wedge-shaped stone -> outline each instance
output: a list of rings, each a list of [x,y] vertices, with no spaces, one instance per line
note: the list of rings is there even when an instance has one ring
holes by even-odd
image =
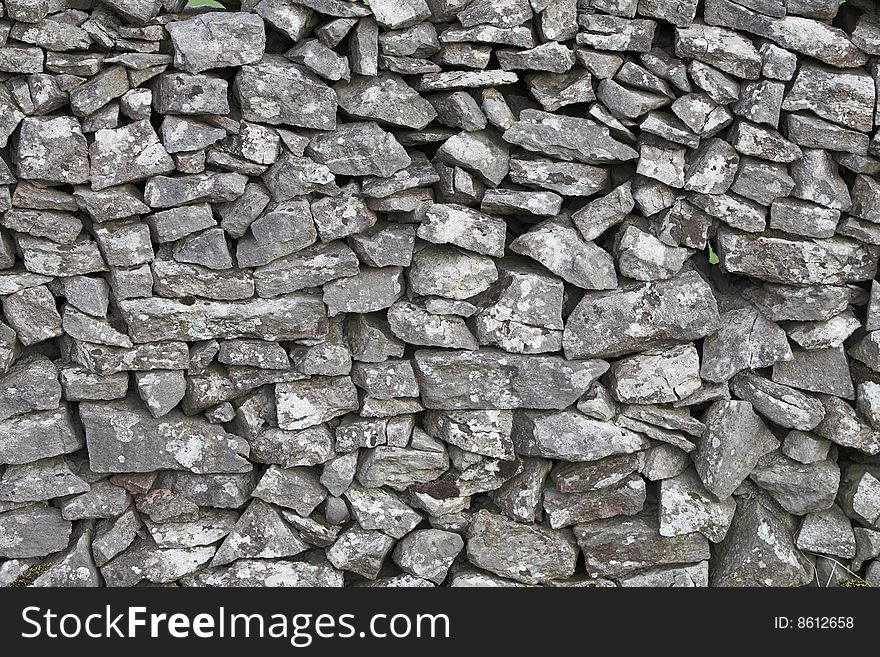
[[[517,410],[514,415],[512,437],[516,453],[528,456],[536,456],[574,462],[593,461],[617,454],[627,454],[646,449],[650,443],[643,436],[609,422],[595,420],[575,410],[545,411]]]
[[[97,472],[150,472],[161,469],[188,470],[197,473],[226,472],[247,472],[252,466],[246,459],[248,448],[246,441],[200,418],[188,418],[176,410],[160,418],[154,418],[138,403],[131,401],[102,402],[82,402],[79,407],[80,417],[85,430],[91,468]]]
[[[778,442],[754,410],[749,402],[732,400],[713,402],[702,419],[707,428],[692,455],[697,471],[707,490],[720,500],[728,498],[753,470],[760,457],[778,447]]]
[[[172,340],[190,341],[217,338],[254,338],[274,341],[321,337],[328,331],[328,323],[325,309],[318,295],[296,293],[280,297],[237,302],[225,302],[198,300],[189,305],[180,300],[155,297],[132,299],[120,301],[121,316],[129,327],[129,333],[134,341],[139,343]]]
[[[256,498],[243,513],[218,549],[211,563],[214,566],[221,566],[241,558],[280,558],[294,556],[307,550],[309,546],[300,539],[296,531],[285,522],[277,508]]]
[[[550,219],[517,238],[510,245],[511,251],[531,257],[568,282],[583,289],[594,290],[612,289],[617,287],[617,279],[612,256],[592,242],[585,241],[573,223],[565,220]]]
[[[795,525],[794,519],[764,494],[753,492],[738,498],[736,513],[724,541],[718,546],[715,554],[711,576],[711,586],[802,586],[809,583],[814,577],[814,568],[795,546],[793,534]]]
[[[534,109],[524,109],[519,116],[519,120],[503,134],[503,140],[520,147],[564,160],[582,162],[588,164],[597,164],[636,159],[639,155],[635,150],[611,137],[608,127],[587,119],[552,114]]]

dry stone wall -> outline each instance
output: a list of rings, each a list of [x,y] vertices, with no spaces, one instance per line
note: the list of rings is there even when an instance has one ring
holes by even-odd
[[[5,0],[0,32],[0,584],[46,586],[435,586],[787,586],[880,583],[880,290],[874,280],[880,253],[880,64],[880,15],[864,0],[469,0],[272,0],[225,2],[228,11],[186,11],[179,0]]]

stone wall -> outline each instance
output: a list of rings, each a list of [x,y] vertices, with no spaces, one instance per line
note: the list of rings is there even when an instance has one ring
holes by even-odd
[[[225,3],[230,11],[184,12],[179,0],[5,0],[0,42],[0,584],[130,586],[143,582],[186,586],[285,585],[798,586],[880,576],[880,293],[875,283],[880,242],[879,19],[870,0],[704,0],[649,0],[268,0]]]

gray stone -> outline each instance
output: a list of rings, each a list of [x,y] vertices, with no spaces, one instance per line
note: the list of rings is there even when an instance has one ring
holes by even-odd
[[[306,337],[320,337],[327,332],[327,321],[323,305],[318,297],[303,293],[296,293],[280,297],[237,302],[224,302],[199,300],[190,305],[175,300],[156,297],[120,301],[121,316],[129,327],[129,333],[135,342],[152,342],[164,340],[194,340],[241,337],[274,340],[291,340]]]
[[[42,557],[67,548],[71,530],[71,523],[61,517],[60,510],[40,504],[34,504],[0,513],[0,528],[3,538],[0,542],[0,555],[5,558],[16,559],[21,558]]]
[[[684,536],[697,530],[716,544],[724,539],[734,515],[737,503],[731,496],[717,502],[704,487],[697,473],[692,467],[678,475],[662,481],[660,485],[660,529],[660,534],[667,537]]]
[[[236,77],[232,91],[241,105],[243,119],[250,121],[268,123],[272,125],[284,124],[324,130],[335,128],[336,93],[303,67],[276,55],[265,55],[259,63],[243,65]]]
[[[792,86],[785,98],[782,108],[787,111],[810,110],[820,116],[840,125],[864,132],[869,132],[873,126],[872,113],[876,96],[872,77],[864,72],[844,72],[830,67],[805,62],[801,66]]]
[[[675,537],[662,536],[659,532],[659,522],[655,517],[642,516],[628,517],[622,516],[578,525],[574,527],[575,538],[586,559],[586,568],[591,577],[617,577],[647,568],[675,564],[695,563],[709,558],[709,544],[705,537],[697,532]]]
[[[217,472],[245,472],[251,467],[242,456],[247,454],[247,445],[239,438],[225,432],[222,428],[173,412],[156,420],[132,402],[119,401],[109,403],[83,402],[79,408],[89,450],[91,467],[100,472],[148,472],[159,469],[183,469],[198,473]]]
[[[503,140],[526,149],[569,161],[576,161],[588,164],[599,164],[615,161],[635,159],[637,155],[635,150],[611,137],[609,129],[590,120],[551,114],[531,109],[525,109],[520,113],[518,121],[504,133]]]
[[[192,73],[199,73],[208,69],[249,64],[259,61],[263,56],[265,49],[265,34],[262,20],[256,15],[245,13],[218,13],[214,12],[200,15],[183,21],[170,23],[168,29],[174,48],[176,66]]]
[[[22,120],[19,135],[18,158],[18,174],[20,178],[67,184],[79,184],[88,181],[89,150],[79,122],[75,117],[27,117]]]
[[[773,367],[772,381],[804,390],[835,395],[848,399],[853,399],[855,395],[848,362],[843,347],[807,350],[793,349],[793,360],[776,362]]]
[[[628,454],[647,448],[648,441],[638,434],[609,422],[597,421],[573,410],[559,411],[531,411],[519,410],[515,412],[512,436],[516,452],[528,456],[539,456],[567,461],[593,461],[617,454]]]
[[[565,578],[574,573],[577,552],[574,541],[569,534],[561,530],[554,530],[542,525],[524,525],[485,511],[480,511],[473,518],[469,526],[467,536],[467,557],[474,565],[499,575],[529,584],[547,583],[552,580]]]
[[[364,530],[356,526],[352,526],[341,534],[337,540],[327,551],[327,558],[337,568],[354,572],[369,579],[376,579],[386,557],[393,547],[395,540],[379,531]]]
[[[731,391],[740,399],[750,402],[756,411],[776,424],[788,428],[806,431],[814,428],[821,422],[825,414],[824,408],[819,400],[788,386],[774,382],[750,372],[742,372],[731,380]]]
[[[90,176],[93,190],[98,191],[120,184],[142,180],[154,175],[168,173],[174,170],[174,163],[159,141],[158,137],[148,121],[139,121],[114,130],[98,130],[95,134],[95,140],[89,148],[91,164]]]
[[[379,530],[397,539],[402,538],[413,530],[423,519],[423,515],[415,511],[408,506],[395,494],[380,488],[364,488],[357,486],[351,486],[344,494],[354,517],[360,527],[366,530]]]
[[[572,223],[558,220],[548,220],[513,241],[510,246],[512,251],[533,258],[567,281],[583,289],[600,290],[617,288],[617,278],[613,264],[613,259],[609,254],[593,243],[585,241]]]
[[[276,397],[278,424],[281,429],[298,430],[314,426],[358,408],[357,392],[350,378],[345,376],[336,377],[314,377],[310,380],[281,383],[276,386]]]
[[[569,318],[563,336],[563,344],[566,356],[572,358],[616,356],[659,345],[668,340],[691,340],[713,333],[720,325],[715,299],[707,283],[695,271],[686,271],[668,280],[630,285],[608,292],[586,293]]]
[[[809,563],[796,547],[793,536],[794,528],[793,519],[775,503],[756,493],[738,497],[736,513],[724,541],[718,546],[710,581],[712,586],[802,586],[810,582],[813,573]]]
[[[833,555],[846,559],[856,557],[856,546],[857,540],[849,520],[839,506],[833,505],[829,509],[808,514],[804,518],[798,531],[796,544],[799,549],[815,553]]]
[[[645,482],[638,474],[631,474],[619,482],[615,483],[596,491],[577,493],[562,493],[552,488],[545,489],[543,504],[550,526],[554,528],[559,528],[621,515],[634,515],[642,510],[645,500]]]
[[[711,405],[702,419],[707,428],[692,455],[696,469],[706,489],[719,500],[726,498],[749,476],[761,456],[775,449],[778,443],[763,421],[754,411],[750,403],[745,401],[716,401]]]
[[[405,571],[413,575],[425,578],[439,585],[446,579],[447,572],[455,558],[464,547],[464,540],[456,533],[434,529],[415,530],[398,542],[393,553],[393,560]]]
[[[427,407],[440,409],[523,408],[562,409],[574,402],[595,379],[607,370],[607,365],[603,360],[567,361],[557,356],[529,356],[512,354],[492,349],[483,349],[475,352],[462,351],[452,352],[421,350],[415,353],[415,365],[423,402]],[[474,383],[479,380],[481,385],[475,388]]]
[[[785,510],[795,515],[802,515],[822,511],[831,507],[835,498],[840,480],[840,471],[836,463],[830,459],[809,464],[803,464],[789,458],[778,452],[774,452],[760,459],[750,476],[753,481],[763,489],[768,491]]]

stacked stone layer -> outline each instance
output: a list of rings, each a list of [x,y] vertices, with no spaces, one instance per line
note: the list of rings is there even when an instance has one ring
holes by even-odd
[[[185,11],[183,0],[5,0],[0,10],[0,584],[48,586],[797,586],[880,580],[880,290],[875,281],[880,253],[880,13],[864,0],[475,0],[246,0],[221,11]]]

